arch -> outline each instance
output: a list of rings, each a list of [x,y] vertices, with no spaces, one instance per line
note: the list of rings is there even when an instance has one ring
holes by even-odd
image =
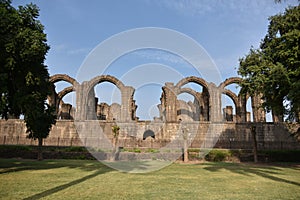
[[[177,88],[181,88],[184,85],[190,82],[193,82],[201,85],[207,89],[208,91],[208,83],[203,79],[199,77],[191,76],[189,77],[187,77],[180,80],[176,85]]]
[[[115,85],[122,92],[122,91],[125,86],[122,82],[115,77],[110,75],[100,75],[102,76],[98,76],[94,78],[89,81],[89,86],[87,91],[89,92],[93,87],[96,87],[94,86],[100,83],[105,82],[106,82],[106,81],[111,83]]]
[[[177,122],[178,120],[187,121],[199,121],[200,117],[199,106],[197,111],[197,106],[192,103],[193,102],[188,102],[181,100],[177,100],[176,105],[177,103],[177,108],[176,112],[177,116]]]
[[[235,107],[236,109],[239,104],[238,103],[239,99],[238,101],[238,96],[231,91],[226,89],[223,91],[223,95],[224,94],[231,98],[235,105]]]
[[[151,137],[151,138],[155,139],[155,135],[154,131],[153,131],[149,129],[147,130],[143,133],[143,140],[146,140],[147,137]]]
[[[182,93],[187,93],[193,96],[195,96],[194,97],[196,101],[195,105],[196,107],[196,112],[194,117],[194,121],[209,121],[209,102],[208,97],[205,96],[204,93],[200,93],[190,88],[179,88],[177,91],[178,95]]]
[[[198,100],[197,92],[194,90],[190,88],[180,88],[177,94],[178,95],[183,93],[187,93],[193,96],[199,101],[201,100],[199,98]]]
[[[242,79],[243,78],[237,77],[232,77],[227,79],[219,85],[219,88],[223,89],[227,86],[234,83],[239,84],[241,83]]]
[[[58,99],[60,100],[66,95],[71,92],[75,91],[74,87],[72,86],[68,86],[70,87],[65,88],[61,91],[58,93]]]
[[[51,76],[49,80],[50,82],[54,84],[55,83],[61,81],[65,81],[73,85],[73,86],[78,85],[78,82],[73,78],[65,74],[56,74],[52,76]]]

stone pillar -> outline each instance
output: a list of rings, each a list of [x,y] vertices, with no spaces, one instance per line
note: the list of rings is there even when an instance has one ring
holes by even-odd
[[[95,103],[96,105],[95,98],[95,92],[93,87],[89,92],[87,96],[88,100],[87,98],[87,118],[85,119],[90,120],[95,120],[97,119],[96,114],[96,110]]]
[[[246,112],[246,122],[251,122],[251,113],[250,112]]]
[[[87,118],[87,105],[88,95],[86,94],[87,92],[88,82],[84,81],[86,82],[84,82],[76,87],[76,108],[75,119],[78,120],[86,120]]]
[[[233,107],[231,106],[226,106],[226,108],[224,108],[224,112],[225,120],[228,121],[233,121]]]
[[[134,101],[132,96],[131,99],[132,97],[131,102],[131,119],[137,121],[135,120],[139,120],[138,119],[136,115],[136,111],[138,106],[135,104],[135,99]]]
[[[223,118],[222,116],[221,99],[221,95],[222,93],[220,88],[216,87],[217,86],[213,83],[209,83],[208,88],[210,96],[209,95],[210,111],[210,121],[213,122],[221,122]]]
[[[241,122],[241,106],[239,101],[238,104],[236,107],[236,122],[239,123]]]
[[[210,121],[210,97],[209,93],[207,89],[203,87],[202,97],[202,101],[201,105],[202,107],[202,111],[203,121]]]
[[[61,108],[60,115],[61,119],[71,119],[71,115],[70,115],[72,107],[72,106],[71,104],[67,104],[63,103],[61,106]]]
[[[121,89],[122,100],[121,111],[121,121],[124,122],[132,121],[132,113],[133,107],[132,109],[133,101],[134,88],[130,86],[125,86],[125,87]]]
[[[238,102],[239,106],[238,104],[236,112],[237,114],[237,121],[238,123],[245,122],[247,121],[246,106],[246,97],[243,95],[239,95],[238,98]]]
[[[196,109],[195,108],[194,120],[197,121],[204,121],[203,118],[203,116],[201,108],[201,102],[203,102],[202,95],[200,92],[196,92],[196,96],[194,102],[195,107]]]
[[[165,95],[164,94],[165,102],[165,108],[166,114],[165,114],[167,123],[168,122],[176,122],[177,120],[177,106],[176,108],[177,95],[175,87],[173,83],[167,82],[163,88]]]
[[[261,94],[256,94],[258,95],[254,95],[251,100],[252,104],[253,120],[253,122],[265,122],[266,120],[265,111],[263,107],[262,106],[263,103],[262,96]]]

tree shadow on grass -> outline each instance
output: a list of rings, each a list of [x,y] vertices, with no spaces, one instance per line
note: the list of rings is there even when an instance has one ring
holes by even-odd
[[[109,169],[109,168],[99,162],[95,161],[83,160],[47,160],[39,161],[35,160],[19,159],[0,159],[0,174],[17,172],[29,170],[43,170],[60,168],[65,167],[72,169],[73,168],[78,168],[85,171],[93,171],[100,168],[105,168]]]
[[[112,171],[113,169],[110,168],[97,161],[79,160],[48,160],[38,161],[34,160],[12,159],[0,159],[0,175],[6,173],[12,173],[19,172],[27,170],[42,170],[62,168],[79,169],[88,172],[95,172],[93,173],[78,179],[70,182],[50,189],[24,199],[39,199],[51,195],[60,191],[78,184],[88,180],[99,175]]]
[[[29,197],[25,198],[25,200],[34,200],[42,198],[53,194],[68,188],[81,183],[95,177],[99,175],[107,172],[110,171],[109,168],[105,168],[105,169],[98,170],[96,171],[92,174],[88,175],[76,180],[70,182],[53,188],[40,193],[34,195]]]
[[[276,175],[280,175],[281,173],[280,174],[281,169],[276,167],[264,165],[244,164],[236,164],[228,163],[230,164],[224,163],[205,163],[205,165],[209,165],[203,169],[213,172],[219,171],[223,169],[227,170],[231,172],[248,176],[252,176],[255,175],[263,177],[274,181],[281,182],[298,186],[300,186],[300,183],[275,176]],[[296,170],[299,168],[293,168]]]

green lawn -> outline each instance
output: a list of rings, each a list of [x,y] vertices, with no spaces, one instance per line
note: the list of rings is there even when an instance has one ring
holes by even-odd
[[[155,172],[140,174],[132,174],[119,172],[111,169],[96,161],[76,160],[46,160],[41,162],[28,160],[6,159],[0,159],[0,199],[37,199],[41,198],[46,199],[244,199],[300,199],[300,165],[291,164],[271,165],[261,165],[229,163],[174,164]]]

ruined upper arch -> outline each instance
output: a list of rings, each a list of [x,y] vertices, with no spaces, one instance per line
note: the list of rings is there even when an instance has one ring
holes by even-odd
[[[202,100],[198,98],[200,97],[198,96],[196,91],[190,88],[180,88],[177,93],[177,95],[184,93],[187,93],[191,95],[199,102]]]
[[[72,91],[76,91],[75,90],[73,86],[70,86],[63,89],[63,90],[58,93],[58,99],[60,100],[64,99],[62,98],[69,93],[74,92]]]
[[[231,98],[234,103],[235,107],[236,109],[237,107],[239,104],[238,105],[239,100],[237,95],[231,91],[226,89],[223,91],[223,95],[224,94]]]
[[[104,82],[109,82],[113,84],[122,92],[125,86],[122,82],[115,77],[110,75],[100,75],[102,76],[98,76],[94,78],[89,81],[89,86],[87,91],[89,91],[93,88],[98,84]]]
[[[78,85],[78,82],[73,78],[65,74],[56,74],[52,76],[51,76],[49,80],[50,82],[54,84],[55,83],[61,81],[65,81],[69,83],[74,86]]]
[[[208,83],[203,79],[199,77],[191,76],[189,77],[187,77],[180,80],[176,85],[177,88],[181,88],[184,85],[191,82],[196,83],[202,86],[206,89],[208,90]]]
[[[227,86],[231,84],[235,83],[239,85],[241,83],[242,79],[243,78],[237,77],[232,77],[227,79],[219,85],[219,88],[223,89]]]

